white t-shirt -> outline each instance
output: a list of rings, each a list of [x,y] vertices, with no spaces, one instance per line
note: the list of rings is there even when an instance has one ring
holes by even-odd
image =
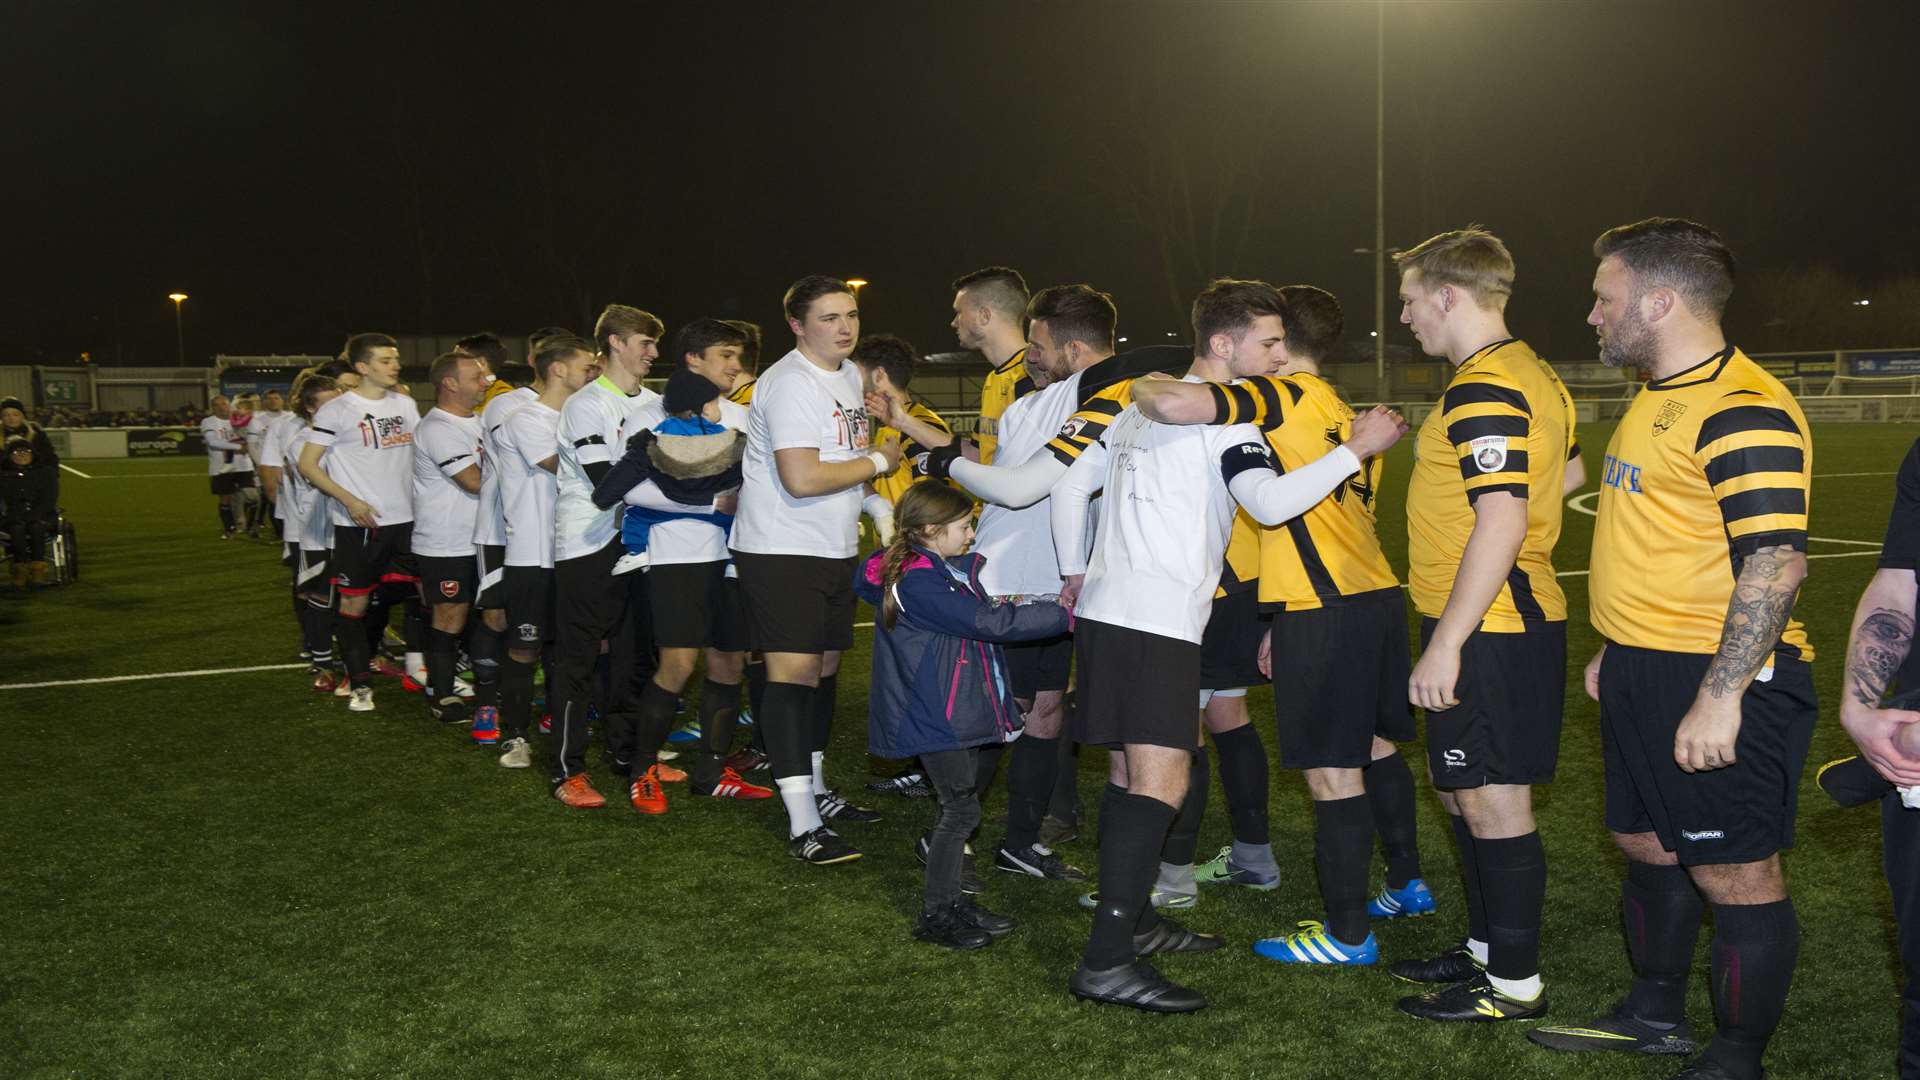
[[[232,427],[227,419],[209,415],[200,421],[200,431],[208,452],[209,474],[253,472],[253,464],[246,451],[245,441]]]
[[[419,420],[418,406],[411,397],[391,392],[376,400],[354,391],[345,392],[320,408],[314,417],[309,442],[329,448],[323,463],[331,480],[373,508],[377,525],[392,525],[414,521],[412,470],[414,430]],[[355,524],[340,504],[330,508],[333,525],[348,528]]]
[[[981,572],[981,585],[994,596],[1058,594],[1063,583],[1051,534],[1050,499],[1043,499],[1019,510],[986,503],[979,518],[973,550],[987,558]],[[1066,379],[1015,400],[999,418],[995,467],[1017,467],[1035,454],[1047,454],[1046,445],[1079,408],[1081,372],[1075,372]]]
[[[288,457],[288,448],[292,440],[306,432],[307,424],[293,413],[260,414],[275,417],[262,442],[257,462],[258,467],[280,469],[281,473],[274,501],[274,517],[288,521],[284,495],[288,491],[290,482],[289,474],[297,472],[297,459]]]
[[[1077,461],[1061,484],[1099,483],[1105,487],[1104,507],[1075,616],[1199,644],[1208,621],[1237,505],[1228,485],[1223,456],[1245,453],[1267,462],[1265,438],[1253,425],[1181,426],[1154,423],[1130,405]]]
[[[520,387],[503,394],[488,402],[480,415],[482,428],[482,485],[476,512],[473,540],[476,545],[504,546],[506,538],[497,462],[496,432],[517,409],[538,397],[531,388]]]
[[[749,423],[738,512],[730,536],[730,547],[743,552],[845,558],[857,554],[858,526],[864,494],[861,483],[816,497],[791,496],[779,478],[773,454],[782,449],[813,448],[825,464],[862,458],[870,449],[871,427],[864,403],[861,372],[852,361],[843,361],[838,371],[824,372],[795,349],[762,374],[756,382]]]
[[[412,537],[413,554],[432,557],[460,557],[474,554],[474,523],[480,497],[461,488],[451,477],[481,462],[481,419],[476,416],[459,417],[435,406],[420,421],[414,433],[413,490],[415,525]]]
[[[586,471],[586,465],[611,463],[624,453],[628,422],[638,411],[661,398],[657,393],[643,388],[631,397],[603,376],[571,396],[561,411],[559,431],[559,473],[554,515],[554,560],[562,561],[592,554],[607,546],[619,534],[619,506],[602,510],[591,501],[595,484]]]
[[[251,416],[251,420],[243,432],[243,437],[248,449],[249,456],[256,465],[267,464],[263,459],[266,442],[271,436],[274,429],[288,414],[283,411],[256,411]]]
[[[537,464],[557,454],[561,413],[534,399],[514,411],[494,434],[505,523],[505,565],[553,568],[554,560],[554,510],[557,486],[556,476]]]
[[[647,548],[650,566],[728,561],[727,531],[715,523],[692,520],[673,520],[654,524],[649,531]],[[647,480],[626,495],[627,504],[684,512],[711,512],[712,505],[693,506],[676,503],[663,496],[655,482]],[[718,399],[721,427],[744,432],[750,421],[750,409],[724,398]],[[633,421],[635,431],[653,429],[666,418],[663,402],[655,401],[636,413]]]

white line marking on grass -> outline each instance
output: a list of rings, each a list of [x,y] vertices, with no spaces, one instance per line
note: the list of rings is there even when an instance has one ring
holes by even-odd
[[[202,472],[178,474],[130,474],[102,475],[87,477],[91,479],[131,479],[180,478],[202,477],[209,475]]]
[[[1809,536],[1809,541],[1847,545],[1872,547],[1878,550],[1881,546],[1880,541],[1870,541]]]
[[[1813,474],[1814,479],[1858,477],[1880,477],[1897,475],[1897,472],[1849,472],[1845,473]]]
[[[307,667],[305,663],[278,664],[247,666],[222,669],[205,669],[158,673],[89,678],[28,683],[0,684],[0,691],[116,683],[146,680],[219,675],[302,668]]]
[[[1877,544],[1874,551],[1853,551],[1834,553],[1811,554],[1807,556],[1808,560],[1874,556],[1880,554]],[[1583,569],[1556,572],[1556,577],[1563,578],[1589,576],[1590,570]]]
[[[65,471],[84,479],[93,479],[95,478],[86,473],[72,467],[64,463],[60,463],[60,468]]]
[[[1566,506],[1580,513],[1590,516],[1597,516],[1597,510],[1593,508],[1592,501],[1597,499],[1599,492],[1595,491],[1578,494],[1567,499]]]

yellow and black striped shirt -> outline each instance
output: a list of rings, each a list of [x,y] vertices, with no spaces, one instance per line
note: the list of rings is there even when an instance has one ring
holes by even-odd
[[[1550,559],[1562,527],[1564,465],[1574,452],[1575,418],[1572,400],[1554,370],[1526,344],[1510,338],[1483,348],[1458,366],[1438,406],[1424,420],[1417,436],[1415,464],[1408,488],[1409,584],[1414,606],[1423,615],[1437,619],[1443,612],[1476,520],[1472,502],[1488,492],[1505,492],[1527,501],[1527,529],[1513,568],[1479,624],[1488,632],[1522,632],[1530,624],[1565,621],[1567,608]]]
[[[727,398],[737,404],[747,407],[751,407],[755,387],[757,383],[757,379],[745,384],[727,394]]]
[[[1693,655],[1717,653],[1735,581],[1747,556],[1765,546],[1806,550],[1813,445],[1805,417],[1784,385],[1741,352],[1730,347],[1688,370],[1647,384],[1635,398],[1611,438],[1603,466],[1591,562],[1590,605],[1593,625],[1609,642]],[[1810,661],[1814,654],[1802,624],[1790,618],[1775,651]]]
[[[893,443],[900,444],[900,465],[887,475],[876,478],[872,483],[875,491],[893,503],[897,503],[911,485],[926,476],[927,449],[894,428],[882,425],[873,435],[872,445],[876,448]],[[918,402],[909,402],[907,412],[914,418],[936,429],[952,434],[948,423],[930,408]]]
[[[1306,513],[1278,526],[1260,529],[1259,598],[1263,605],[1294,611],[1313,610],[1357,595],[1398,588],[1399,582],[1379,545],[1374,512],[1384,473],[1384,460],[1377,456],[1364,463],[1362,469]],[[1354,412],[1327,380],[1314,373],[1298,373],[1282,377],[1253,377],[1229,385],[1213,384],[1217,423],[1252,422],[1263,429],[1283,472],[1307,465],[1350,437]]]
[[[1046,447],[1061,463],[1070,466],[1106,429],[1131,402],[1131,383],[1134,378],[1153,372],[1180,377],[1191,368],[1194,357],[1189,347],[1182,345],[1145,346],[1108,357],[1078,372],[1078,407]]]
[[[1036,389],[1035,383],[1024,367],[1027,350],[1024,346],[991,372],[983,383],[975,440],[980,448],[980,463],[990,465],[997,447],[999,419],[1014,401]]]

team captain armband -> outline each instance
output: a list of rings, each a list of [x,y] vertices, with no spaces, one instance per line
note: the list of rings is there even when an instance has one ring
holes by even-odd
[[[1279,471],[1269,446],[1263,441],[1238,443],[1223,450],[1220,457],[1222,479],[1230,485],[1235,477],[1249,470]]]
[[[1263,431],[1275,429],[1285,422],[1287,412],[1303,398],[1304,390],[1294,383],[1277,377],[1255,376],[1231,384],[1207,383],[1215,408],[1214,424],[1252,423]]]
[[[1756,395],[1746,391],[1723,398],[1720,409],[1702,421],[1694,452],[1717,502],[1731,552],[1738,558],[1765,547],[1785,546],[1802,551],[1806,550],[1808,499],[1806,434],[1788,411],[1755,401]]]
[[[1478,379],[1461,379],[1448,388],[1441,405],[1448,442],[1454,446],[1469,503],[1489,492],[1504,492],[1520,499],[1528,498],[1530,407],[1524,393],[1514,386]]]

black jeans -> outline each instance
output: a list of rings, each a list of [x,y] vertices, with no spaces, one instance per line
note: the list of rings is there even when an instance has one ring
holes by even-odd
[[[1898,1059],[1901,1080],[1920,1080],[1920,809],[1905,809],[1897,791],[1882,796],[1883,864],[1891,893],[1898,934],[1898,944],[1905,976],[1902,1033]]]
[[[922,754],[920,760],[937,799],[937,816],[930,834],[923,895],[923,911],[931,913],[960,900],[960,872],[966,840],[979,823],[981,815],[978,793],[979,747]]]

